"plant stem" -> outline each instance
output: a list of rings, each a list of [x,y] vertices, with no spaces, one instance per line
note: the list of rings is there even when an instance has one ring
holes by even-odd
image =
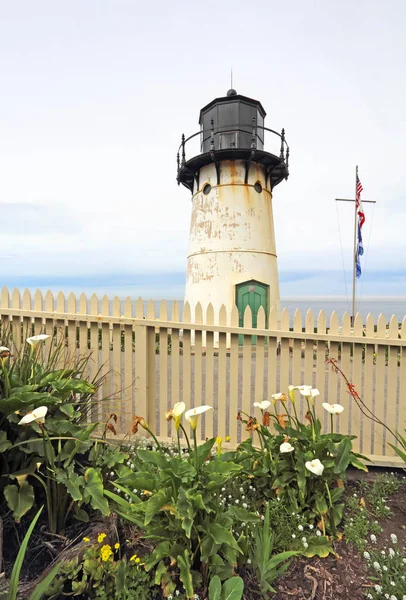
[[[326,480],[325,484],[327,491],[328,496],[331,509],[332,507],[333,509],[333,505],[331,496],[329,488],[327,481]]]
[[[180,459],[181,457],[181,453],[180,438],[179,429],[177,429],[177,436],[178,448],[178,452]]]
[[[189,452],[191,452],[191,448],[188,436],[185,429],[183,425],[181,423],[180,427],[182,430],[185,436],[186,441],[188,446]]]
[[[331,421],[331,434],[335,433],[334,432],[333,418],[333,414],[330,415]]]

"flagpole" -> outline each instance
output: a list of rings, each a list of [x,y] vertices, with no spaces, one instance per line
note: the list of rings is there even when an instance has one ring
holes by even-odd
[[[357,205],[356,199],[354,203],[354,235],[353,258],[353,276],[352,299],[352,312],[351,323],[354,327],[355,313],[355,309],[356,287],[356,273],[357,251]],[[356,166],[355,177],[355,198],[357,198],[357,188],[358,170],[358,166]]]

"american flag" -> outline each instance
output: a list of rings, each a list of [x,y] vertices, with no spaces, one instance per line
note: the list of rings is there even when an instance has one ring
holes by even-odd
[[[363,190],[363,187],[359,179],[358,175],[357,174],[356,181],[356,204],[357,212],[359,217],[359,221],[360,227],[362,227],[365,221],[365,215],[363,209],[361,198],[361,194]]]
[[[362,272],[360,260],[360,256],[364,253],[361,229],[365,221],[365,215],[363,209],[361,198],[361,192],[363,191],[363,187],[361,183],[357,173],[356,180],[356,207],[359,220],[358,221],[358,240],[356,256],[356,275],[358,279],[361,276]]]

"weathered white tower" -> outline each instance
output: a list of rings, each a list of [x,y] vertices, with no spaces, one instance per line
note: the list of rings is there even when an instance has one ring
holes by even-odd
[[[196,303],[200,302],[205,313],[208,303],[212,304],[217,315],[221,304],[226,305],[228,315],[235,303],[238,307],[241,325],[246,305],[251,306],[255,328],[258,309],[262,305],[267,315],[271,306],[275,306],[278,311],[280,302],[272,203],[272,193],[275,186],[288,176],[289,149],[286,143],[284,131],[280,134],[264,126],[265,112],[260,102],[238,94],[231,88],[225,97],[217,98],[204,107],[200,113],[200,131],[186,139],[183,135],[178,155],[178,171],[177,180],[192,192],[192,210],[186,283],[185,301],[190,303],[193,316]],[[272,154],[264,150],[265,132],[279,136],[276,147],[279,154]],[[200,134],[200,154],[187,159],[188,142]]]

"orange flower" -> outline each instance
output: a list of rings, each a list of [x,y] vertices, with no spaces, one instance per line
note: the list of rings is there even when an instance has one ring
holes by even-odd
[[[259,425],[254,418],[250,417],[247,422],[247,425],[246,430],[249,431],[253,431],[259,428]]]
[[[241,413],[242,412],[238,411],[237,416],[237,420],[242,421],[242,418]]]
[[[135,416],[133,418],[132,433],[135,434],[138,432],[138,426],[141,424],[142,427],[144,422],[145,424],[145,421],[143,417]]]
[[[306,419],[311,423],[312,423],[312,419],[311,414],[309,411],[307,411],[305,416],[305,420]]]
[[[117,432],[113,424],[111,423],[110,422],[107,426],[107,429],[111,431],[114,435],[117,435]]]
[[[264,426],[268,427],[270,424],[270,413],[268,412],[264,412],[262,421]]]
[[[278,414],[277,417],[279,425],[284,429],[286,428],[286,426],[288,419],[288,415],[286,414]]]

